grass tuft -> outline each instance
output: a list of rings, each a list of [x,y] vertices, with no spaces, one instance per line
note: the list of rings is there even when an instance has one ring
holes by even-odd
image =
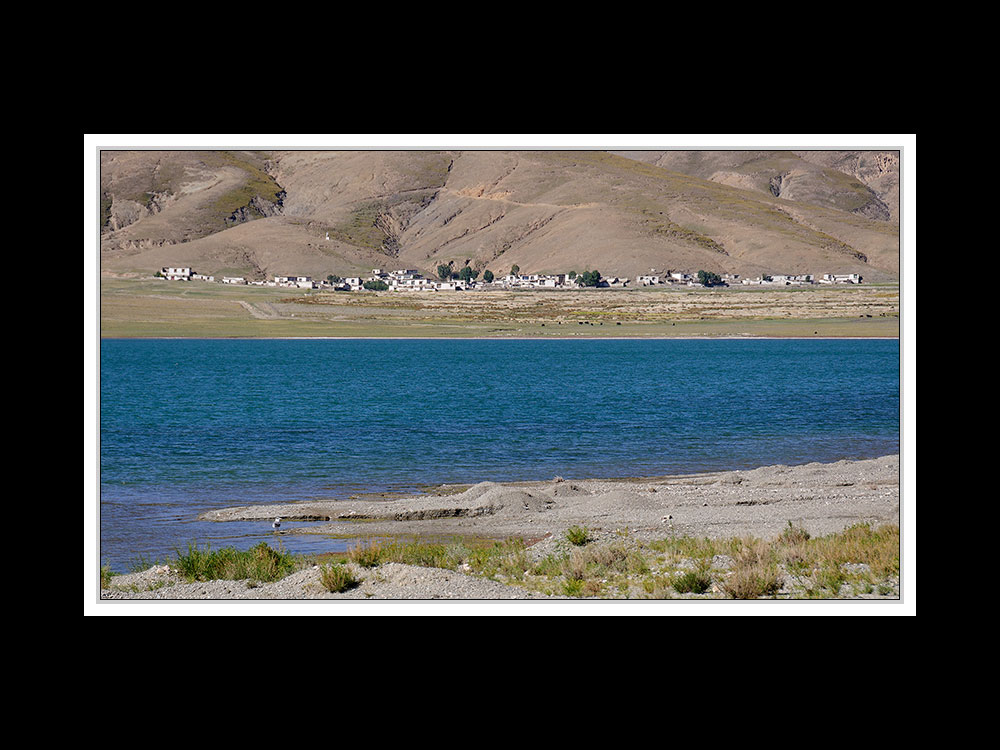
[[[109,587],[112,577],[116,574],[111,570],[110,565],[105,565],[100,568],[101,580],[101,589],[105,589]]]
[[[288,553],[274,550],[264,541],[249,550],[241,551],[228,547],[213,552],[208,546],[200,550],[196,545],[189,543],[187,553],[177,552],[176,566],[181,575],[189,581],[230,580],[250,579],[255,581],[272,582],[285,577],[297,568],[296,557]]]
[[[590,540],[588,528],[575,525],[567,529],[565,536],[570,543],[576,546],[583,546]]]
[[[689,593],[702,594],[709,590],[712,582],[711,576],[707,570],[697,570],[684,573],[675,578],[672,583],[674,589],[679,593]]]
[[[322,566],[320,570],[320,580],[323,586],[329,591],[335,593],[341,593],[357,586],[361,582],[353,574],[351,570],[344,564],[332,564]]]
[[[810,534],[801,526],[794,526],[789,519],[787,526],[778,538],[778,542],[785,545],[792,546],[804,543],[810,539]]]
[[[771,546],[765,542],[752,538],[734,540],[734,570],[722,585],[722,589],[731,599],[753,599],[776,594],[781,586],[781,578]]]

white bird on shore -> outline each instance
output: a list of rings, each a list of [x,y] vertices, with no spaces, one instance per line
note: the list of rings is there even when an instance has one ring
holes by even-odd
[[[281,522],[281,518],[277,516],[272,524],[272,528],[276,530],[280,528]]]

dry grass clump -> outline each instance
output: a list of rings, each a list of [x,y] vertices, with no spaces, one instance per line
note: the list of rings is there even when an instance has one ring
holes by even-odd
[[[779,544],[790,546],[794,546],[802,544],[809,540],[811,536],[807,530],[800,526],[796,526],[789,520],[787,526],[777,540]]]
[[[357,586],[359,581],[348,566],[343,564],[331,564],[322,566],[320,570],[320,580],[322,585],[329,591],[335,593],[341,593]]]
[[[828,537],[812,540],[818,560],[827,565],[861,564],[869,567],[873,575],[880,578],[899,575],[899,561],[900,531],[898,525],[885,525],[875,528],[868,524],[857,524],[846,529],[842,533]]]
[[[672,537],[650,543],[649,547],[653,550],[664,554],[668,560],[679,562],[685,559],[690,559],[703,562],[710,561],[716,555],[728,550],[725,543],[705,537],[704,538],[686,537]]]
[[[781,587],[781,576],[772,547],[767,542],[750,537],[734,540],[733,570],[721,587],[724,593],[732,599],[753,599],[776,594]]]
[[[561,571],[567,578],[581,581],[618,575],[641,574],[649,570],[648,561],[636,550],[630,550],[622,541],[612,543],[595,545],[574,549],[563,559]]]

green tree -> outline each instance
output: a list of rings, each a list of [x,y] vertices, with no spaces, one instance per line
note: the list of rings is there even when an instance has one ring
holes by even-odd
[[[383,281],[379,280],[370,280],[364,282],[363,287],[368,290],[377,291],[387,291],[390,286]]]
[[[493,272],[487,269],[483,273],[483,278],[485,282],[490,283],[494,281],[494,276]]]
[[[519,265],[515,264],[513,265],[512,265],[510,273],[515,276],[519,274],[520,270],[520,269]]]
[[[699,283],[707,287],[723,283],[721,277],[716,273],[699,270],[697,276]]]
[[[595,287],[601,282],[601,275],[599,271],[593,270],[595,271],[586,271],[576,277],[576,283],[581,286]]]
[[[437,266],[437,273],[439,277],[442,281],[449,279],[451,275],[451,267],[446,264],[442,264]]]
[[[478,276],[478,272],[474,270],[469,266],[464,266],[458,273],[458,278],[466,282],[467,283],[473,280]]]
[[[327,281],[333,284],[339,283],[343,279],[338,275],[331,274],[327,276]]]

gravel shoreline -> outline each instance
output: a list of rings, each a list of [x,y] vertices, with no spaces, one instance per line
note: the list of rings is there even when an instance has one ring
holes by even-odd
[[[721,538],[750,536],[774,540],[791,522],[815,537],[832,534],[859,523],[900,524],[900,455],[871,459],[644,478],[567,480],[557,477],[546,481],[446,486],[417,497],[381,499],[377,498],[236,507],[206,512],[200,518],[220,522],[284,519],[282,533],[353,534],[363,538],[395,535],[440,538],[476,536],[495,538],[520,537],[529,541],[528,554],[537,561],[556,550],[571,526],[587,527],[595,541],[618,539],[646,542],[673,536]],[[481,600],[554,598],[517,586],[456,571],[389,563],[371,569],[353,568],[360,585],[342,593],[330,593],[319,583],[319,567],[299,571],[277,582],[219,581],[185,583],[167,566],[158,566],[142,572],[113,577],[108,589],[101,589],[101,599],[236,599],[263,600],[314,599]],[[295,531],[294,521],[327,521]]]

